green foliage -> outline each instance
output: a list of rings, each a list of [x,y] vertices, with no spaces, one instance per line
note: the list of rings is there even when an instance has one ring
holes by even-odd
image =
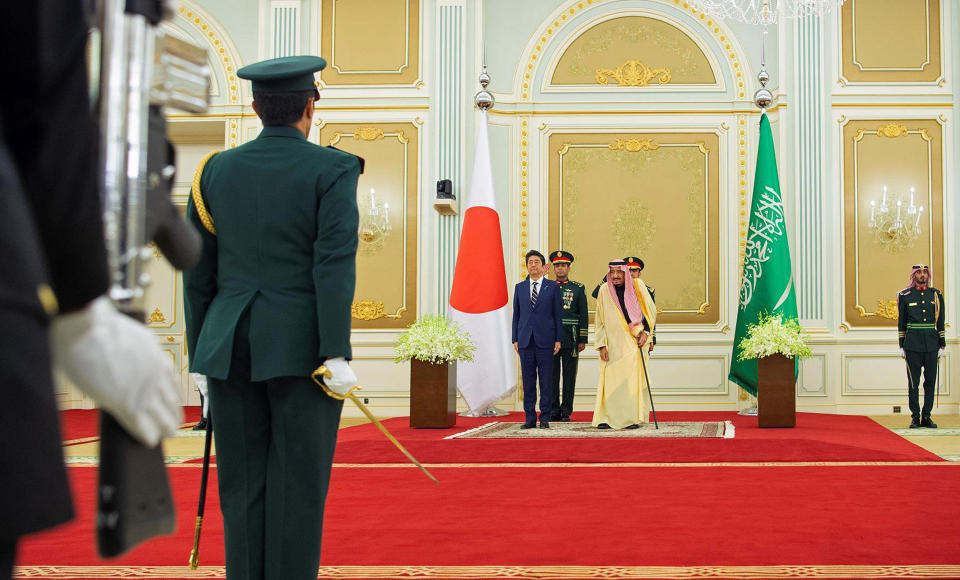
[[[457,360],[466,361],[473,360],[475,346],[468,332],[462,329],[459,325],[440,315],[425,315],[409,326],[407,332],[400,336],[395,346],[396,357],[394,362],[401,362],[414,359],[435,364],[440,364]]]
[[[792,318],[784,321],[781,313],[771,314],[765,312],[759,315],[758,323],[747,325],[747,338],[741,342],[738,360],[755,359],[775,354],[781,354],[789,358],[812,356],[812,352],[801,333],[801,328],[797,320]]]

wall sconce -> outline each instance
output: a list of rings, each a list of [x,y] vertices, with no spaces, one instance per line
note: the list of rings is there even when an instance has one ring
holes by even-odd
[[[378,202],[374,188],[371,188],[369,194],[369,207],[363,208],[367,211],[361,211],[359,223],[359,240],[366,250],[375,251],[383,247],[385,238],[389,236],[392,229],[389,216],[389,204],[385,202]]]
[[[887,187],[883,185],[880,205],[874,200],[870,201],[871,212],[869,225],[881,247],[890,253],[898,253],[904,249],[912,246],[922,233],[922,229],[919,223],[925,207],[915,205],[915,187],[910,187],[909,206],[904,207],[902,199],[897,194],[895,202],[888,203],[888,196]]]

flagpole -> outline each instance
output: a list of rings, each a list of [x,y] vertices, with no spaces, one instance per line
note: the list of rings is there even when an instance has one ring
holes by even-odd
[[[767,25],[764,24],[762,33],[761,54],[761,68],[758,74],[758,80],[760,87],[754,94],[753,101],[756,106],[761,109],[761,113],[765,114],[766,109],[770,107],[773,100],[773,96],[770,90],[765,87],[769,79],[769,74],[766,69],[765,52],[766,39],[768,32]],[[747,408],[740,410],[737,414],[747,416],[758,416],[758,409],[756,403]]]
[[[487,89],[491,79],[487,71],[484,45],[483,52],[482,72],[477,79],[482,89],[475,94],[474,103],[481,110],[482,114],[483,122],[487,123],[487,111],[494,107],[495,101],[493,95]],[[510,413],[499,408],[494,405],[488,407],[477,411],[468,410],[460,413],[460,416],[471,417],[496,417],[505,416]]]

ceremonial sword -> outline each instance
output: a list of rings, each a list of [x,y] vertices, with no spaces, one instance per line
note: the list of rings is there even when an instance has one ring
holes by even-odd
[[[208,410],[207,425],[204,447],[204,452],[201,482],[198,510],[195,527],[194,544],[190,554],[189,565],[190,569],[197,569],[199,564],[199,544],[204,512],[210,462],[211,454],[211,443],[213,431],[212,420]]]
[[[323,389],[325,393],[336,399],[342,400],[347,399],[351,400],[378,429],[413,463],[428,477],[437,484],[441,483],[382,425],[382,424],[360,400],[351,392],[342,395],[333,391],[325,385],[322,379],[331,377],[332,373],[325,365],[321,365],[311,374],[311,378]]]

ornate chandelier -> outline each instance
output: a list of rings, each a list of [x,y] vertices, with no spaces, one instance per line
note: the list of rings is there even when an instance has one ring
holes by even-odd
[[[359,239],[364,249],[370,252],[378,250],[384,246],[385,240],[392,230],[389,215],[389,202],[378,202],[373,187],[369,193],[369,204],[365,212],[361,212],[359,223]]]
[[[881,202],[878,208],[875,200],[870,202],[871,212],[869,225],[881,247],[891,253],[898,253],[904,249],[912,246],[922,233],[922,229],[919,224],[924,207],[915,205],[914,200],[915,189],[910,187],[910,199],[909,206],[903,208],[903,201],[898,194],[895,204],[887,204],[887,187],[883,185]]]
[[[732,19],[755,25],[767,25],[777,23],[780,19],[801,18],[807,16],[820,16],[830,11],[833,7],[841,5],[845,0],[688,0],[695,8],[717,19]]]

